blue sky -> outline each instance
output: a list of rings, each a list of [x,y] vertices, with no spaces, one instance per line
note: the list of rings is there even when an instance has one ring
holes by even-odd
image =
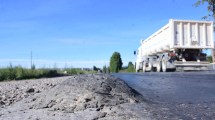
[[[201,20],[202,17],[208,14],[207,12],[206,5],[201,6],[197,8],[192,5],[198,0],[156,0],[156,2],[152,0],[0,0],[0,67],[8,66],[10,62],[14,65],[21,65],[25,67],[30,67],[30,52],[33,51],[33,63],[38,67],[53,67],[55,64],[58,67],[91,67],[94,65],[101,67],[104,65],[109,65],[109,61],[110,57],[114,51],[120,52],[124,65],[127,65],[128,61],[135,61],[135,57],[132,52],[140,46],[140,40],[146,38],[163,26],[168,23],[169,19],[178,19]]]

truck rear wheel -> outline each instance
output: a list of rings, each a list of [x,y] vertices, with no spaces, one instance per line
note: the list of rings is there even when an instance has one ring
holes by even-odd
[[[142,71],[145,72],[146,72],[146,66],[144,62],[143,64]]]
[[[162,62],[162,71],[165,72],[167,71],[166,61],[163,59]]]
[[[151,63],[148,63],[148,71],[146,72],[152,72],[153,71],[153,67]]]
[[[159,61],[156,68],[156,72],[160,72],[161,70],[161,63]]]

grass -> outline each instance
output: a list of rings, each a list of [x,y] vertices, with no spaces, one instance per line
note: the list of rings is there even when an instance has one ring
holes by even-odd
[[[34,69],[24,68],[20,66],[13,66],[10,64],[9,66],[4,68],[0,68],[0,81],[18,80],[27,79],[47,78],[54,77],[65,76],[69,75],[84,74],[96,73],[95,71],[89,70],[85,70],[73,68],[58,69],[54,69],[44,68],[38,69],[32,68]]]
[[[36,78],[49,77],[53,77],[62,76],[62,74],[58,73],[57,70],[45,69],[33,69],[35,70],[19,67],[21,66],[15,66],[17,67],[13,67],[1,68],[0,71],[0,81],[11,80],[16,80],[29,79]]]
[[[119,73],[131,73],[135,72],[135,70],[134,66],[131,67],[123,66],[121,70],[119,70]]]
[[[96,71],[92,70],[84,70],[77,68],[66,68],[62,70],[64,71],[62,72],[66,71],[66,73],[70,75],[83,74],[89,74],[96,73]]]

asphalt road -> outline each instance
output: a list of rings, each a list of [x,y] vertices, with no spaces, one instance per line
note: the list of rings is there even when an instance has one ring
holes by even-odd
[[[154,73],[156,72],[148,73],[118,74],[113,74],[113,75],[122,79],[131,87],[141,94],[142,94],[149,106],[149,110],[153,115],[154,119],[183,119],[187,120],[194,119],[204,119],[208,120],[215,119],[215,71],[208,71],[206,72],[182,72]]]

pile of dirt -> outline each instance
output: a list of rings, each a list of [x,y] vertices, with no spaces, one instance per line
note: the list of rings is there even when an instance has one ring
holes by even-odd
[[[26,98],[21,100],[2,109],[0,114],[0,118],[7,119],[44,119],[99,119],[134,119],[147,118],[149,115],[145,108],[142,96],[134,90],[127,86],[127,84],[121,80],[108,75],[100,74],[96,75],[88,75],[72,76],[56,84],[48,89],[41,92],[36,92],[37,88],[25,90],[28,94],[35,93],[35,94],[27,96]]]
[[[0,85],[0,108],[4,108],[5,107],[13,104],[23,99],[33,95],[37,93],[40,93],[46,90],[48,90],[54,87],[60,83],[64,80],[70,78],[68,77],[61,77],[57,78],[46,78],[34,80],[25,80],[17,81],[1,82]]]

